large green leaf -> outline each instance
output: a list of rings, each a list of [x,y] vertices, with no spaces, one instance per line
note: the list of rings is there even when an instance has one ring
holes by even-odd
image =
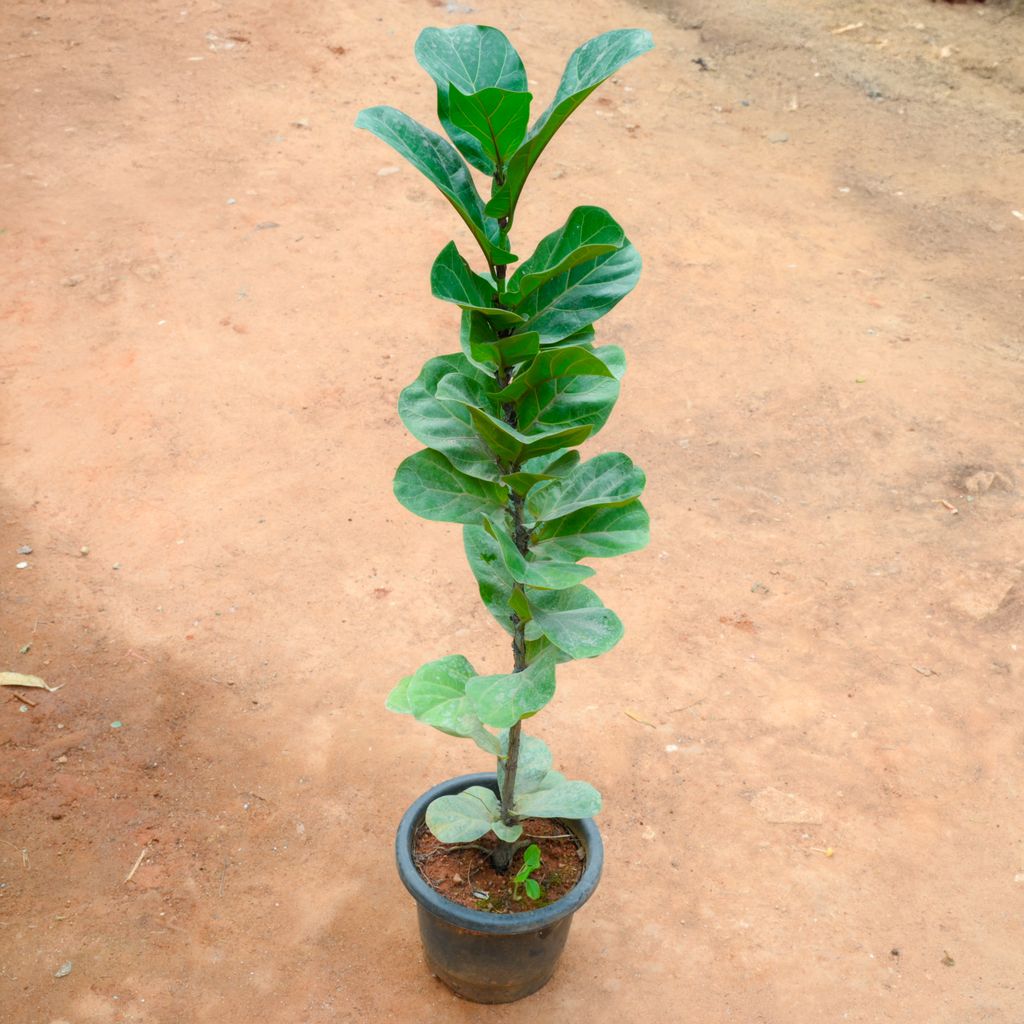
[[[463,532],[464,547],[468,563],[477,581],[481,599],[488,610],[507,633],[513,633],[509,603],[515,582],[508,572],[496,540],[481,526],[465,526]]]
[[[446,377],[455,373],[467,378],[478,387],[480,395],[489,383],[489,378],[460,353],[431,359],[425,364],[418,378],[401,392],[398,405],[399,414],[407,429],[422,443],[443,453],[455,468],[468,475],[485,480],[497,481],[502,472],[491,451],[481,440],[473,426],[467,405],[461,401],[441,400],[436,395],[440,382]]]
[[[558,342],[593,323],[606,314],[637,284],[641,269],[641,259],[636,249],[628,242],[621,247],[576,264],[569,269],[552,277],[516,304],[516,311],[526,319],[517,329],[526,332],[534,331],[539,334],[542,345]]]
[[[475,677],[466,684],[466,693],[477,716],[485,724],[501,728],[509,728],[524,717],[534,714],[546,705],[554,696],[556,683],[555,678],[554,659],[547,657],[533,663],[520,672]]]
[[[420,34],[415,45],[416,59],[437,85],[437,107],[439,120],[458,148],[476,168],[489,176],[495,172],[494,162],[479,140],[454,121],[451,109],[451,91],[453,87],[464,95],[471,95],[491,88],[522,93],[528,86],[526,74],[520,57],[504,34],[495,28],[466,24],[447,29],[426,28]]]
[[[475,138],[498,173],[521,143],[526,134],[532,97],[529,92],[515,92],[490,87],[466,96],[453,85],[449,91],[450,115],[454,125]]]
[[[592,432],[593,428],[590,424],[569,426],[551,431],[539,431],[529,434],[519,431],[497,417],[472,405],[468,410],[474,428],[487,447],[501,460],[511,466],[529,458],[582,444]]]
[[[563,226],[542,239],[532,256],[519,266],[508,283],[508,302],[514,305],[551,279],[569,271],[576,265],[617,250],[626,243],[624,232],[608,212],[601,208],[592,206],[583,206],[575,208]]]
[[[602,803],[600,794],[594,787],[584,781],[562,781],[555,785],[518,796],[514,799],[513,810],[515,814],[525,817],[560,818],[577,819],[595,816],[601,809]]]
[[[606,608],[589,608],[550,613],[537,609],[531,604],[533,612],[533,622],[543,634],[558,648],[574,658],[589,658],[603,654],[612,649],[622,637],[624,631],[621,621],[615,613]]]
[[[535,392],[548,382],[562,378],[572,378],[581,376],[614,377],[613,372],[601,358],[590,348],[572,346],[543,350],[501,390],[494,395],[495,401],[503,403],[518,401],[528,392]]]
[[[594,376],[562,377],[544,382],[524,394],[518,405],[518,422],[520,430],[564,428],[573,425],[590,425],[595,435],[608,420],[619,395],[620,381],[625,371],[625,354],[619,346],[605,345],[593,351],[613,373],[612,378]]]
[[[473,739],[482,749],[495,753],[499,753],[500,747],[497,737],[485,729],[466,695],[466,683],[477,675],[471,664],[462,656],[452,655],[427,663],[413,674],[404,690],[404,702],[416,719],[450,735]]]
[[[482,516],[500,511],[506,504],[506,491],[502,486],[466,475],[453,467],[446,457],[430,448],[406,458],[400,465],[394,480],[394,493],[400,503],[415,514],[429,520],[467,524],[480,522]]]
[[[605,33],[583,44],[571,55],[552,103],[531,128],[523,145],[519,148],[506,169],[506,181],[495,192],[487,208],[488,215],[512,219],[525,182],[540,155],[557,130],[594,89],[628,62],[653,48],[653,41],[648,31],[635,29],[622,29]]]
[[[645,474],[623,453],[609,452],[597,456],[577,466],[562,479],[544,483],[531,491],[525,507],[534,521],[546,521],[565,516],[582,508],[597,505],[620,505],[640,495],[646,483]]]
[[[649,516],[639,500],[633,499],[621,505],[610,506],[604,505],[585,507],[560,518],[545,522],[534,534],[533,550],[540,556],[560,561],[570,561],[590,557],[609,557],[642,549],[649,541]]]
[[[471,842],[493,830],[505,841],[514,842],[522,833],[522,825],[507,827],[501,824],[500,806],[494,793],[486,787],[473,786],[460,793],[440,797],[429,803],[425,816],[427,826],[437,839],[446,843],[456,843]]]
[[[501,244],[499,227],[496,221],[485,215],[482,201],[466,164],[449,142],[397,109],[387,106],[377,106],[360,111],[355,126],[366,129],[390,145],[430,180],[444,195],[466,223],[490,264],[508,264],[518,259]]]
[[[498,294],[494,284],[473,271],[466,260],[462,257],[454,241],[447,244],[435,259],[430,276],[432,293],[436,298],[459,305],[462,309],[479,312],[499,327],[508,327],[522,322],[524,317],[517,313],[497,306]]]

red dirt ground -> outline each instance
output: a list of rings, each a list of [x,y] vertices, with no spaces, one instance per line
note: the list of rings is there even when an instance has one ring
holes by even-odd
[[[369,3],[8,1],[0,18],[0,83],[5,101],[2,182],[0,668],[35,673],[62,689],[0,704],[0,1018],[13,1024],[628,1021],[1018,1024],[1024,1017],[1024,497],[1024,20],[1006,6],[812,0],[547,3]],[[455,348],[456,315],[429,297],[427,269],[438,249],[463,232],[444,200],[352,120],[361,107],[386,101],[430,121],[433,87],[411,57],[419,28],[469,20],[502,26],[519,46],[544,104],[569,50],[591,34],[628,24],[650,27],[659,48],[608,83],[548,150],[526,195],[517,237],[523,252],[581,201],[610,207],[647,261],[640,287],[605,323],[602,337],[624,345],[632,363],[617,414],[589,451],[625,450],[647,469],[654,538],[647,552],[600,564],[596,588],[626,622],[627,638],[610,656],[564,669],[558,698],[531,726],[554,747],[557,766],[603,790],[607,874],[576,923],[558,976],[518,1006],[481,1009],[456,999],[423,969],[412,905],[392,867],[393,827],[410,801],[439,778],[487,766],[478,752],[382,710],[393,681],[427,659],[462,651],[485,673],[508,664],[504,640],[479,603],[454,528],[417,521],[390,496],[393,468],[416,446],[396,417],[395,398],[426,357]]]

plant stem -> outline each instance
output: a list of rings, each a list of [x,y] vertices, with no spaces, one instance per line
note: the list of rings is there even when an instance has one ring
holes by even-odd
[[[503,824],[511,826],[517,823],[512,809],[521,738],[521,720],[509,729],[502,785],[500,792],[500,811]],[[510,490],[509,508],[513,523],[513,537],[517,547],[524,556],[529,552],[529,533],[524,524],[524,499]],[[514,664],[512,672],[521,672],[527,667],[525,625],[514,612],[511,617],[514,629],[512,644]],[[492,863],[497,870],[506,872],[518,847],[519,843],[501,841],[492,855]],[[514,428],[518,425],[517,410],[514,403],[509,403],[502,409],[504,421]],[[499,368],[496,378],[499,388],[507,387],[512,371]],[[500,265],[493,269],[501,291],[508,271],[506,265]],[[510,473],[518,472],[520,467],[518,462],[508,468]],[[507,222],[502,219],[499,223],[503,231]],[[522,592],[522,585],[517,583],[514,588]],[[496,304],[502,305],[500,295]]]

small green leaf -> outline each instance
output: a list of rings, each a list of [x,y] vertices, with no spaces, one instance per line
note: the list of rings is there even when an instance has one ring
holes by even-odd
[[[591,425],[595,435],[608,420],[619,394],[621,378],[625,369],[625,357],[621,347],[606,345],[594,350],[594,354],[598,356],[613,373],[613,378],[591,376],[579,377],[563,377],[548,381],[525,393],[519,403],[518,412],[519,429],[563,427],[574,425]]]
[[[453,84],[449,90],[450,117],[455,126],[473,136],[481,145],[483,151],[496,168],[502,168],[524,139],[527,130],[532,95],[528,92],[515,92],[490,87],[466,96]]]
[[[431,449],[426,449],[407,458],[400,465],[394,480],[394,493],[400,503],[415,514],[428,520],[468,524],[480,522],[482,516],[501,511],[506,505],[506,493],[503,487],[467,475],[454,468],[444,455]]]
[[[520,314],[497,307],[498,297],[496,286],[473,271],[459,252],[455,243],[450,241],[439,254],[433,264],[430,277],[432,293],[436,298],[459,305],[462,309],[480,312],[496,325],[507,327],[522,322],[523,318]]]
[[[508,300],[513,306],[551,279],[567,272],[577,265],[621,248],[626,242],[624,231],[606,210],[592,206],[582,206],[573,210],[564,226],[547,236],[539,243],[533,255],[519,266],[508,283]]]
[[[521,588],[515,588],[509,598],[508,603],[509,608],[519,617],[520,621],[524,623],[529,621],[533,616],[524,592]]]
[[[579,465],[562,479],[545,483],[533,489],[527,502],[527,510],[535,521],[552,520],[593,505],[620,505],[638,496],[643,490],[646,480],[645,475],[625,454],[612,452],[599,455]]]
[[[480,596],[486,608],[507,633],[513,633],[509,603],[515,583],[505,567],[497,541],[481,526],[464,526],[463,537],[466,557],[478,585]]]
[[[483,312],[464,311],[460,331],[460,342],[463,353],[478,366],[492,372],[496,369],[510,368],[536,355],[540,350],[539,337],[536,333],[500,336],[496,327]]]
[[[530,792],[540,787],[550,772],[553,759],[550,750],[545,742],[539,738],[524,733],[520,738],[520,745],[515,784],[515,794]],[[501,747],[498,764],[498,778],[499,786],[504,785],[504,771],[507,755],[508,733],[504,732],[499,735]]]
[[[588,783],[580,781],[565,781],[549,789],[545,789],[523,795],[515,800],[513,808],[515,814],[523,817],[562,818],[576,819],[591,817],[600,812],[602,800],[598,791]]]
[[[519,329],[525,332],[536,331],[539,335],[542,346],[562,340],[604,316],[634,288],[640,276],[641,260],[638,251],[628,242],[621,247],[576,264],[570,269],[551,278],[516,304],[516,311],[526,319]]]
[[[531,871],[535,870],[540,866],[541,860],[541,853],[538,844],[531,844],[524,852],[523,863],[524,867]]]
[[[485,787],[473,786],[461,793],[439,797],[429,804],[425,816],[427,827],[438,840],[445,843],[471,842],[487,833],[496,822],[500,822],[500,807],[494,793]]]
[[[527,896],[533,900],[538,900],[541,896],[541,888],[537,881],[531,878],[524,879],[524,886]]]
[[[401,392],[398,405],[399,415],[410,433],[426,446],[438,450],[460,471],[479,479],[497,481],[501,471],[491,452],[475,431],[466,405],[461,402],[440,400],[436,396],[438,385],[448,374],[457,373],[480,385],[480,395],[488,382],[487,376],[473,366],[465,356],[457,354],[428,360],[417,379]]]
[[[546,522],[535,532],[533,549],[537,555],[559,561],[571,561],[591,557],[608,557],[640,550],[649,543],[649,517],[642,504],[634,499],[620,505],[601,505],[581,508],[563,517]]]
[[[486,724],[501,728],[509,728],[526,716],[534,714],[546,705],[554,695],[556,683],[553,659],[547,658],[531,664],[520,672],[475,677],[466,684],[466,693],[477,716]]]
[[[437,108],[439,120],[458,148],[474,166],[488,176],[493,175],[495,169],[494,162],[478,139],[454,122],[451,110],[451,92],[453,88],[466,95],[474,94],[489,88],[518,92],[527,90],[527,77],[520,57],[504,34],[495,28],[466,24],[447,29],[426,28],[421,32],[415,45],[415,58],[433,79],[437,87]]]
[[[386,699],[385,706],[387,709],[397,713],[406,714],[412,714],[412,708],[409,703],[407,692],[412,676],[407,676],[401,680],[392,690]]]
[[[499,244],[500,229],[495,221],[485,216],[482,201],[465,162],[447,141],[395,108],[387,106],[377,106],[360,111],[355,126],[366,129],[391,146],[430,180],[442,193],[464,220],[491,264],[506,264],[518,259]]]
[[[510,426],[497,417],[475,407],[469,407],[471,422],[479,437],[497,457],[507,463],[512,464],[543,454],[582,444],[592,432],[591,425],[571,426],[553,431],[537,432],[528,435]]]
[[[542,351],[501,390],[494,395],[495,401],[503,403],[518,401],[528,392],[535,392],[548,382],[562,378],[573,378],[581,376],[615,377],[610,368],[593,350],[581,347],[560,347]]]
[[[416,719],[450,735],[472,739],[483,749],[496,754],[501,750],[498,738],[484,729],[466,694],[466,683],[477,675],[470,663],[462,656],[454,655],[435,660],[422,666],[410,679],[404,691],[405,702]]]
[[[483,526],[496,541],[504,564],[513,580],[542,590],[559,590],[573,587],[594,574],[594,570],[576,564],[541,561],[529,561],[519,550],[514,541],[503,528],[501,523],[489,516],[484,518]]]
[[[651,49],[654,43],[648,31],[634,29],[623,29],[605,33],[583,44],[571,55],[552,103],[531,128],[523,145],[517,150],[506,171],[506,182],[494,192],[486,210],[489,216],[512,218],[525,182],[540,155],[557,130],[594,89],[628,62]]]
[[[532,622],[554,645],[574,658],[586,658],[598,656],[612,649],[623,636],[623,628],[621,621],[615,613],[606,608],[589,608],[550,613],[537,609],[531,605],[534,615]]]

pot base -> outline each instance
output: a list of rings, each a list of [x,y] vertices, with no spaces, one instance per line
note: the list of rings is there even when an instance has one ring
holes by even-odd
[[[489,935],[460,928],[441,920],[419,905],[418,910],[420,931],[426,960],[430,971],[462,998],[479,1003],[492,1004],[514,1002],[539,990],[551,979],[568,936],[572,920],[571,916],[538,931],[508,935]]]

